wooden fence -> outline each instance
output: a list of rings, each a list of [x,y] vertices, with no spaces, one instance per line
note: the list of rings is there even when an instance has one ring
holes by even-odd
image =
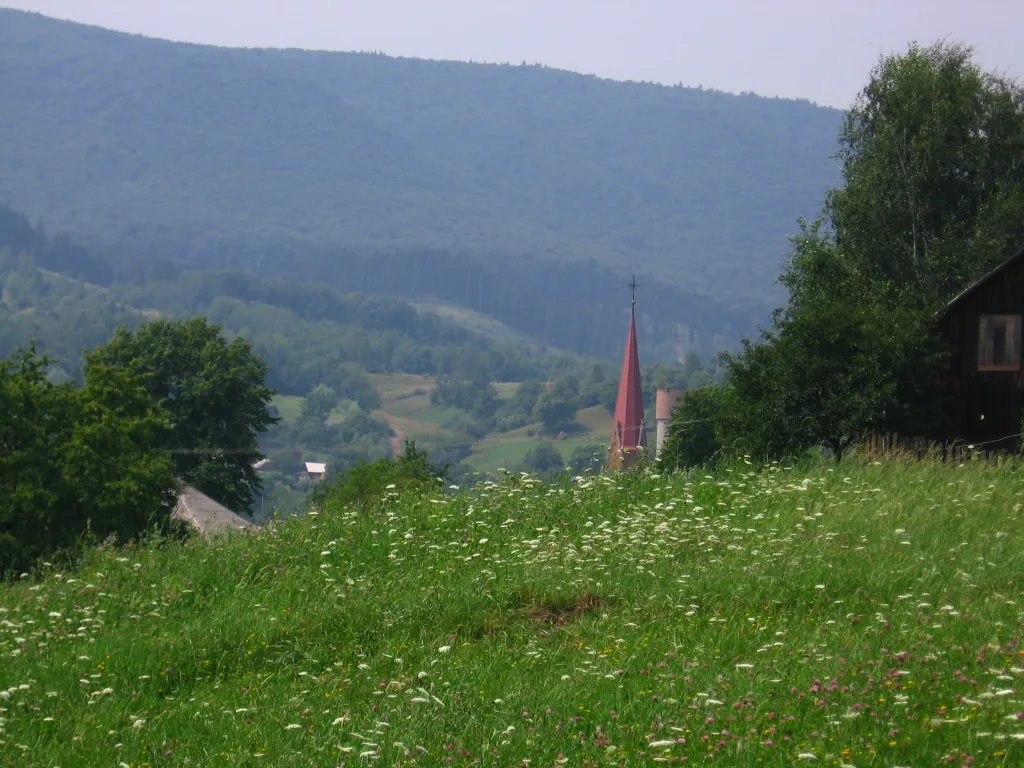
[[[935,459],[943,461],[960,461],[971,458],[978,458],[988,460],[1018,453],[1018,439],[1022,436],[1014,435],[980,444],[969,444],[962,441],[938,441],[925,438],[904,436],[893,432],[874,432],[864,436],[858,443],[858,453],[868,458],[876,458],[896,454],[921,459]]]

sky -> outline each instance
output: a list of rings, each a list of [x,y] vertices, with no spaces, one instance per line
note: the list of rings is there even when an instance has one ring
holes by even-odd
[[[819,104],[844,108],[852,102],[881,55],[904,50],[911,41],[958,40],[972,45],[982,66],[1024,80],[1024,61],[1019,32],[1024,26],[1024,2],[1015,0],[639,0],[0,0],[0,6],[32,10],[52,16],[165,39],[230,46],[378,51],[397,56],[484,62],[535,63],[622,80],[649,81],[810,100]]]

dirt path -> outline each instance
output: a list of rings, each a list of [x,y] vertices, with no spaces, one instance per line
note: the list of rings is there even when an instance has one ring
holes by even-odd
[[[389,443],[392,449],[393,456],[397,457],[403,454],[404,450],[405,433],[399,426],[396,420],[387,412],[381,411],[381,414],[387,422],[394,435],[389,438]]]

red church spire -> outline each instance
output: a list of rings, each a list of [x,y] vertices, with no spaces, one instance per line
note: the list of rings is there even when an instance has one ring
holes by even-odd
[[[646,449],[647,445],[642,397],[639,361],[635,324],[635,290],[638,286],[634,278],[629,286],[633,291],[633,307],[623,362],[609,447],[608,466],[614,469],[631,467],[640,457],[641,453],[640,449]]]

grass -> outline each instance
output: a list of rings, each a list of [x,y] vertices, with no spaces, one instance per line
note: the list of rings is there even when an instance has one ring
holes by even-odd
[[[519,386],[519,382],[493,382],[491,385],[496,391],[498,399],[505,400],[511,400],[514,396]]]
[[[493,433],[475,445],[467,463],[480,471],[492,471],[500,467],[511,469],[521,464],[529,451],[540,443],[540,438],[536,436],[542,427],[538,423],[504,433]],[[580,427],[580,431],[567,436],[566,440],[555,440],[554,445],[567,462],[570,458],[575,447],[588,445],[596,440],[606,445],[611,424],[611,416],[603,406],[596,406],[578,411],[575,421]],[[529,434],[530,430],[535,432],[534,437]]]
[[[275,395],[272,400],[271,404],[278,407],[280,418],[284,421],[297,421],[301,415],[304,398],[299,396],[281,395]],[[339,418],[343,418],[346,414],[343,408],[340,406],[331,411],[330,415]]]
[[[383,401],[387,402],[402,398],[418,392],[422,390],[428,393],[436,387],[433,378],[429,376],[414,374],[368,374],[368,378],[374,387],[381,395]]]
[[[300,418],[302,411],[303,397],[286,395],[275,395],[270,403],[279,409],[279,417],[284,421],[296,421]],[[339,416],[343,416],[344,412],[339,409],[332,410],[332,415]]]
[[[493,471],[502,468],[512,469],[522,464],[528,452],[539,445],[541,441],[535,438],[511,439],[499,434],[493,434],[473,446],[473,451],[465,461],[476,470],[486,472]],[[555,446],[562,450],[562,443],[555,440]]]
[[[722,765],[1013,766],[1024,764],[1022,597],[1024,593],[1024,532],[1020,525],[1024,472],[1013,466],[849,465],[720,472],[713,476],[587,478],[552,489],[512,479],[464,494],[389,498],[370,515],[333,509],[247,536],[95,551],[74,571],[51,567],[0,589],[0,766],[69,766],[647,765],[715,762]]]
[[[451,443],[454,439],[449,433],[442,429],[442,425],[461,412],[457,409],[435,406],[430,403],[430,392],[436,387],[433,377],[409,374],[373,374],[368,377],[381,395],[381,408],[374,415],[389,424],[394,432],[404,440],[438,440]]]
[[[368,377],[381,396],[381,407],[372,414],[389,424],[401,440],[416,440],[444,445],[455,443],[459,440],[442,426],[462,412],[454,408],[434,406],[430,401],[430,392],[436,387],[432,377],[412,374],[369,374]],[[467,461],[474,469],[483,472],[493,472],[501,467],[512,468],[521,465],[529,451],[538,445],[539,438],[528,434],[529,429],[539,432],[541,425],[535,424],[505,433],[493,433],[475,444]],[[567,462],[576,447],[589,444],[595,440],[606,442],[612,416],[601,405],[579,411],[575,420],[581,431],[569,435],[567,439],[554,443]],[[292,421],[300,418],[302,397],[277,395],[272,402],[279,408],[282,419]],[[493,385],[501,399],[511,398],[519,384],[512,382],[500,382]],[[319,453],[308,451],[310,461],[324,458]]]
[[[298,396],[280,395],[275,395],[272,400],[272,404],[278,408],[280,418],[284,421],[295,421],[300,417],[302,404],[304,398]]]

